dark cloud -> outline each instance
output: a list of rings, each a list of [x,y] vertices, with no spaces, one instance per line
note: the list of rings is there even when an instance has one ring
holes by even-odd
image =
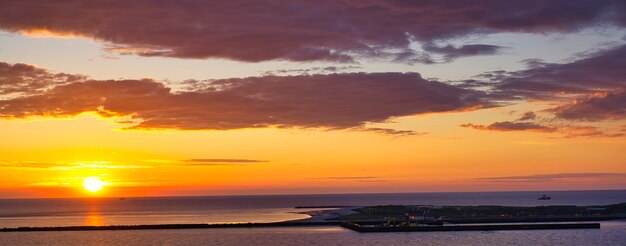
[[[519,119],[516,120],[519,121],[523,121],[534,120],[536,118],[536,114],[534,112],[530,111],[527,111],[529,112],[525,112]]]
[[[562,105],[557,107],[553,110],[556,116],[564,119],[581,120],[593,121],[604,120],[614,120],[626,118],[626,89],[614,92],[597,94],[589,97],[573,101],[572,103]]]
[[[185,58],[223,58],[253,62],[277,59],[296,61],[324,60],[342,62],[351,62],[358,57],[373,57],[386,56],[408,48],[412,40],[424,43],[460,37],[465,35],[501,32],[519,32],[536,33],[577,31],[586,27],[604,25],[626,26],[626,4],[621,0],[559,0],[537,1],[495,0],[467,1],[463,0],[429,0],[407,1],[383,0],[353,0],[321,2],[312,0],[296,1],[207,1],[189,0],[173,1],[77,0],[55,1],[24,0],[20,1],[4,0],[0,2],[0,29],[15,32],[34,32],[42,30],[63,34],[84,36],[109,43],[107,48],[116,52],[152,56],[161,56]],[[454,56],[494,53],[493,47],[466,46],[446,51]]]
[[[543,132],[555,132],[557,129],[553,127],[541,125],[539,124],[527,122],[515,122],[506,121],[502,122],[496,122],[486,126],[484,125],[480,125],[469,123],[460,125],[463,127],[467,127],[481,130],[504,131],[520,131]]]
[[[440,47],[432,44],[428,44],[423,46],[424,50],[431,53],[442,54],[445,62],[450,62],[458,58],[463,57],[485,55],[494,55],[499,53],[505,47],[493,45],[478,44],[457,46],[449,45]]]
[[[16,96],[41,92],[55,86],[85,80],[84,76],[61,73],[50,73],[44,69],[38,68],[32,65],[18,63],[16,64],[9,64],[4,62],[0,62],[0,96]]]
[[[362,131],[366,131],[378,133],[387,135],[396,136],[416,136],[428,134],[424,132],[418,132],[410,130],[399,130],[386,128],[366,127],[360,127],[358,128],[354,128],[354,130]]]
[[[559,119],[592,121],[609,120],[617,120],[626,118],[626,68],[626,43],[612,48],[591,52],[587,52],[583,55],[579,55],[578,59],[568,63],[559,64],[553,63],[547,63],[537,60],[530,60],[524,61],[529,65],[528,69],[514,72],[496,71],[485,73],[478,76],[476,80],[469,80],[460,85],[465,88],[490,88],[490,97],[494,100],[512,101],[525,99],[532,100],[552,101],[562,104],[549,111],[555,114]],[[531,119],[533,115],[524,115],[519,121]]]
[[[514,176],[496,177],[478,178],[484,180],[488,180],[508,182],[513,181],[547,181],[577,179],[592,179],[613,178],[617,178],[626,177],[626,173],[556,173],[554,174],[542,174],[522,176]]]
[[[552,98],[573,95],[583,95],[596,92],[626,88],[626,58],[626,45],[622,45],[612,49],[604,50],[590,54],[585,57],[569,63],[560,64],[536,62],[529,69],[513,72],[497,71],[484,74],[480,76],[487,79],[493,83],[497,92],[514,96],[523,96],[527,98]]]
[[[292,74],[311,74],[330,73],[334,73],[361,68],[360,66],[327,66],[325,67],[314,67],[302,69],[282,69],[271,71],[269,71],[262,74],[265,76],[269,75]]]
[[[591,126],[581,126],[557,124],[551,124],[545,125],[529,122],[513,122],[506,121],[502,122],[496,122],[486,126],[470,123],[462,124],[461,127],[466,127],[480,130],[501,131],[525,131],[545,133],[558,133],[562,134],[564,138],[595,137],[610,138],[623,137],[625,133],[610,131],[606,132],[597,127]]]
[[[138,129],[175,129],[194,130],[211,129],[222,130],[242,128],[273,127],[285,127],[343,129],[359,127],[371,122],[384,122],[394,117],[431,113],[470,110],[494,105],[484,100],[486,95],[482,92],[460,88],[439,82],[426,80],[416,73],[347,73],[341,74],[285,76],[270,76],[215,80],[199,82],[191,91],[174,92],[163,84],[149,79],[137,80],[88,80],[61,85],[29,96],[0,100],[0,118],[24,118],[34,116],[66,117],[86,112],[95,112],[104,117],[126,116],[138,123],[130,128]]]
[[[441,46],[431,43],[427,43],[421,46],[424,51],[418,51],[410,49],[405,49],[398,52],[391,52],[385,53],[387,56],[392,58],[392,61],[411,64],[420,63],[428,64],[443,63],[448,63],[462,57],[478,56],[483,55],[494,55],[499,53],[505,48],[501,46],[480,44],[460,45],[462,46],[447,45]]]

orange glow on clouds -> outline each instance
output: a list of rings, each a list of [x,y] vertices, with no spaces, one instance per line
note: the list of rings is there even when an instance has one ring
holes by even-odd
[[[19,33],[25,36],[36,38],[60,38],[71,39],[84,38],[88,38],[86,35],[78,33],[52,31],[47,29],[41,28],[33,28],[35,29],[20,30]]]
[[[74,197],[389,192],[517,190],[625,189],[626,185],[626,75],[622,61],[626,55],[626,23],[615,14],[615,0],[571,4],[567,1],[515,3],[504,1],[433,1],[425,5],[417,1],[362,3],[355,1],[333,1],[324,5],[316,1],[299,1],[291,6],[275,1],[234,3],[227,1],[195,1],[193,5],[174,1],[49,1],[24,0],[1,2],[0,19],[0,198],[25,197]],[[87,224],[100,224],[98,211],[93,211],[93,220]],[[535,13],[554,14],[552,19]]]

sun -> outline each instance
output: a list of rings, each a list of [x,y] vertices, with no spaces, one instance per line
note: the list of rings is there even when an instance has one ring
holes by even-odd
[[[102,189],[105,184],[99,177],[88,177],[84,179],[82,184],[85,189],[91,192],[96,192]]]

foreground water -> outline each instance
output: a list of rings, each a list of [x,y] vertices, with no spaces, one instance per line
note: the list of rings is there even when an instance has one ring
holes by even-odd
[[[294,209],[298,206],[359,205],[357,206],[398,204],[465,205],[500,205],[523,206],[552,205],[602,205],[626,202],[626,191],[554,191],[545,193],[552,196],[552,200],[536,200],[545,192],[488,192],[466,193],[424,193],[378,194],[316,195],[237,196],[189,197],[120,198],[62,199],[10,199],[0,200],[0,228],[26,226],[112,225],[161,224],[186,223],[226,223],[249,222],[271,222],[306,218],[309,216],[299,213],[307,209]]]
[[[554,191],[545,193],[552,196],[552,200],[542,201],[536,199],[545,192],[505,192],[449,193],[373,194],[251,196],[134,198],[60,199],[16,199],[0,200],[0,227],[37,226],[98,225],[186,223],[268,222],[305,218],[308,216],[297,213],[308,210],[293,208],[300,206],[418,204],[447,205],[501,205],[524,206],[551,205],[602,205],[626,202],[626,191]],[[238,245],[453,245],[626,245],[626,221],[601,222],[602,229],[569,230],[462,232],[381,233],[361,234],[338,227],[304,227],[282,228],[164,230],[45,232],[9,232],[0,234],[0,245]]]
[[[0,238],[0,245],[297,245],[472,245],[626,245],[626,222],[602,222],[602,229],[576,230],[504,231],[480,232],[424,232],[402,233],[370,233],[362,234],[338,227],[263,228],[247,229],[208,229],[174,230],[116,231],[68,232],[21,232],[1,233]]]

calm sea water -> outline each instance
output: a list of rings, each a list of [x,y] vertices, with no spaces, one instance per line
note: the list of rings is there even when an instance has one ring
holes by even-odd
[[[553,200],[541,201],[536,199],[544,192],[487,192],[465,193],[423,193],[375,194],[313,195],[234,196],[127,198],[53,199],[10,199],[0,200],[0,227],[37,226],[100,225],[163,224],[168,223],[224,223],[247,222],[268,222],[307,218],[308,216],[298,213],[307,209],[295,209],[294,206],[364,205],[414,204],[427,205],[504,205],[525,206],[548,205],[602,205],[626,202],[626,190],[620,191],[554,191],[545,193],[551,196]]]
[[[10,199],[0,200],[0,227],[38,226],[99,225],[186,223],[268,222],[305,218],[309,216],[297,213],[308,210],[293,208],[299,206],[418,204],[445,205],[506,205],[525,206],[548,205],[602,205],[626,202],[626,190],[620,191],[584,191],[432,193],[374,194],[243,196],[125,198],[63,199]],[[296,242],[304,244],[344,245],[367,244],[400,244],[493,245],[626,245],[626,222],[603,222],[601,230],[506,231],[500,232],[445,232],[423,233],[361,234],[335,227],[228,229],[73,232],[17,232],[0,234],[0,245],[22,245],[26,244],[43,245],[55,244],[60,245],[74,244],[117,245],[140,244],[158,245],[257,244],[292,245]],[[553,200],[543,201],[536,199],[544,193],[550,195]]]
[[[360,233],[337,227],[258,228],[254,229],[212,229],[166,230],[114,231],[72,232],[18,232],[4,233],[0,235],[0,245],[534,245],[626,245],[626,222],[602,222],[602,229],[568,230],[509,231],[471,232],[424,232],[394,233]]]

